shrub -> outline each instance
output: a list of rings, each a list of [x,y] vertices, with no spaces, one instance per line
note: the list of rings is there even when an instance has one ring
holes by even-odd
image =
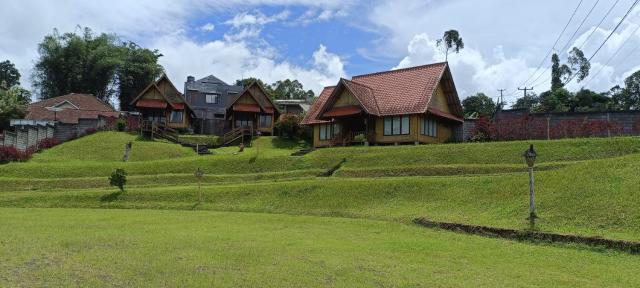
[[[30,159],[32,155],[35,151],[35,147],[29,147],[24,151],[20,151],[14,147],[8,147],[2,146],[0,149],[0,162],[2,164],[14,161],[26,161]]]
[[[300,135],[303,131],[302,127],[301,127],[300,123],[302,119],[301,119],[300,115],[288,114],[282,114],[279,118],[275,124],[275,126],[284,136],[289,138],[300,137]]]
[[[485,141],[492,140],[495,132],[495,127],[493,123],[486,117],[480,117],[476,122],[474,127],[471,131],[471,141]]]
[[[89,128],[84,131],[84,135],[89,135],[93,134],[97,132],[97,129],[95,128]]]
[[[45,138],[38,142],[38,148],[41,149],[47,149],[55,146],[61,143],[60,142],[58,139],[54,138]]]
[[[117,130],[121,132],[125,131],[127,125],[127,121],[124,119],[118,119],[117,123],[116,121],[117,129]]]
[[[119,188],[121,192],[124,192],[124,187],[126,183],[126,171],[123,169],[116,169],[111,175],[109,179],[110,180],[110,184],[111,186],[115,186]]]

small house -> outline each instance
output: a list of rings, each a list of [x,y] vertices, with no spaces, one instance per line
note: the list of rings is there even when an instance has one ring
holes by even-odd
[[[277,119],[279,112],[275,105],[261,85],[254,81],[244,89],[236,98],[232,100],[228,108],[229,119],[233,128],[248,128],[253,131],[258,131],[263,134],[273,135],[275,118]]]
[[[164,124],[168,127],[176,129],[184,129],[189,128],[194,117],[193,109],[186,102],[182,95],[164,73],[160,78],[146,87],[131,103],[141,114],[142,120],[146,120],[152,122]]]
[[[355,76],[351,80],[340,79],[335,86],[325,87],[301,123],[313,127],[313,147],[322,147],[360,143],[372,144],[437,143],[460,140],[462,132],[463,112],[448,63],[444,62],[420,66]]]

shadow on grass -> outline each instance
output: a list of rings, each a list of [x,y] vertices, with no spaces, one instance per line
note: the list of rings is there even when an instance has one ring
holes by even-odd
[[[307,144],[302,140],[296,139],[294,138],[276,137],[271,140],[271,144],[274,148],[283,149],[291,149],[302,148],[306,148]]]
[[[122,191],[119,191],[115,192],[101,196],[100,199],[101,202],[112,202],[118,200],[119,198],[123,193]]]

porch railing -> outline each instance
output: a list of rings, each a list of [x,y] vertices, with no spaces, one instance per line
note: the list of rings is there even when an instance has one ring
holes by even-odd
[[[335,135],[331,142],[332,142],[332,146],[346,146],[350,144],[356,143],[373,142],[375,138],[375,134],[373,132],[359,131],[347,131]]]

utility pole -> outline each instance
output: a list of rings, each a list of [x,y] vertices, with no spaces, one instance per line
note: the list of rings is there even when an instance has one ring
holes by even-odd
[[[533,89],[533,87],[529,88],[528,89],[525,85],[525,88],[518,88],[518,90],[523,91],[524,91],[524,95],[526,98],[527,94],[527,91],[532,91]]]
[[[501,109],[503,108],[503,102],[504,104],[503,96],[503,92],[507,90],[505,89],[497,89],[499,90],[496,90],[500,92],[500,96],[498,104]]]

